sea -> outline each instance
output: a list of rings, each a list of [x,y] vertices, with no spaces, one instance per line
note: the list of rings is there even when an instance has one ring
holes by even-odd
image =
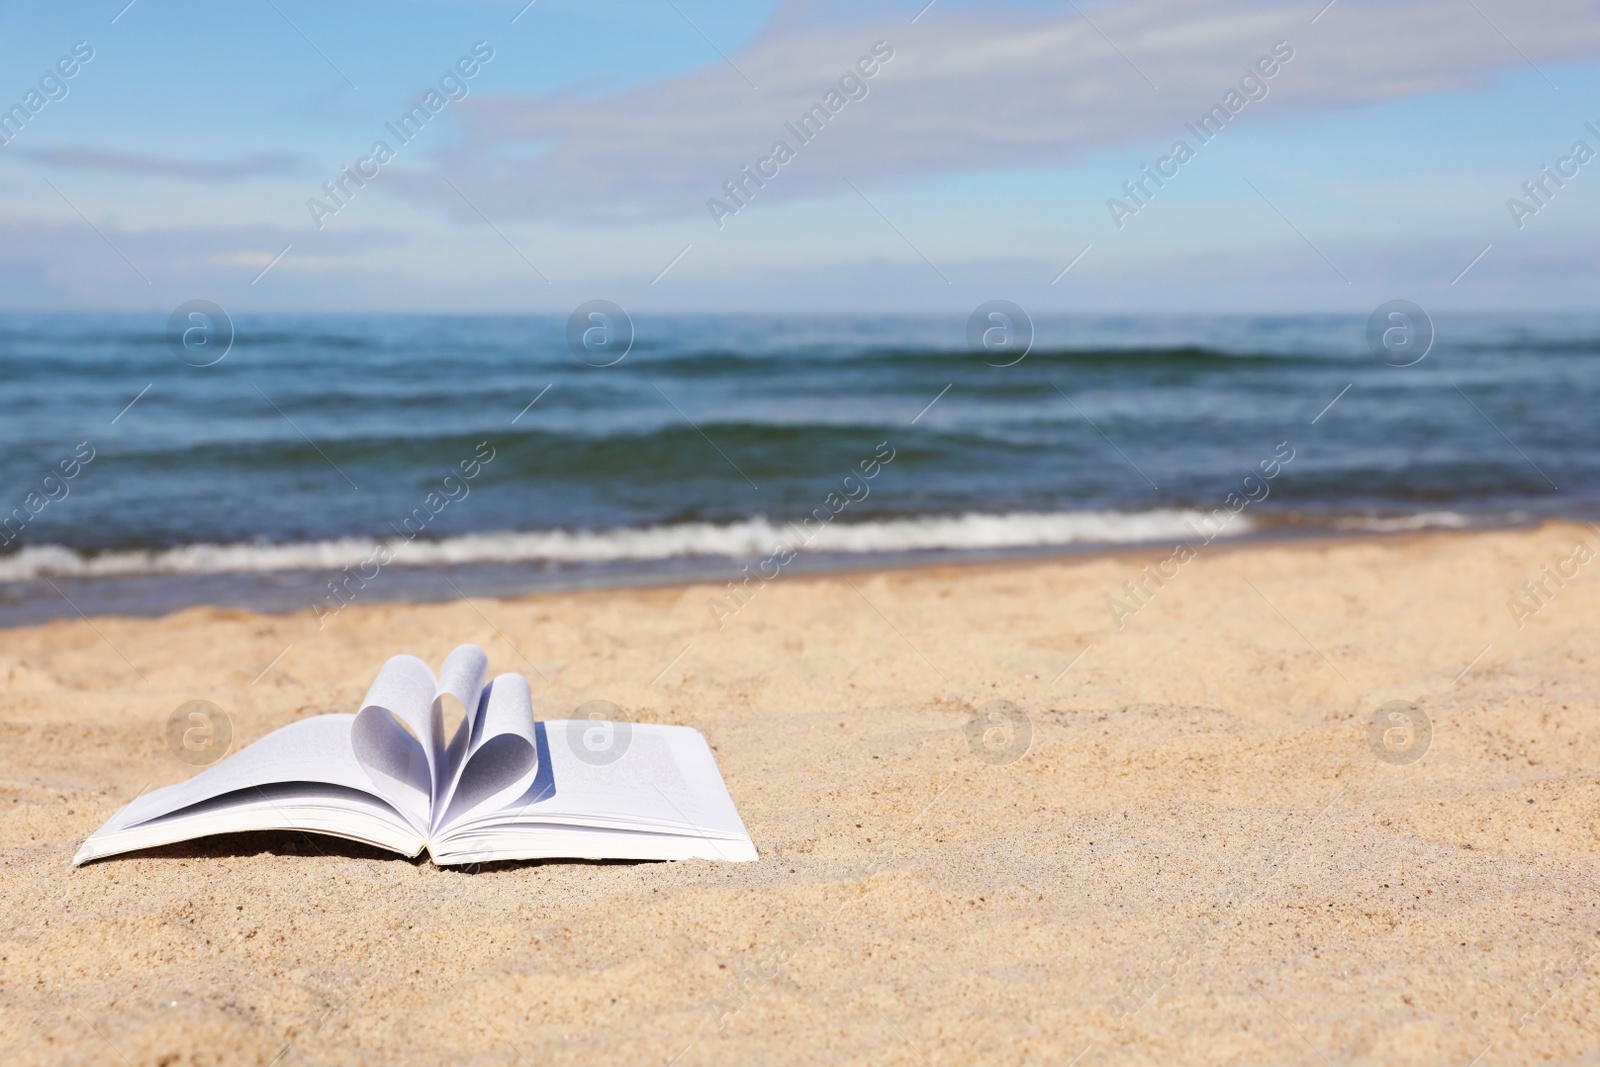
[[[1392,350],[1388,324],[1364,315],[1043,317],[994,344],[964,316],[635,316],[595,336],[566,316],[260,315],[204,324],[196,345],[164,313],[0,315],[0,626],[103,613],[159,614],[202,603],[325,616],[353,603],[438,599],[625,584],[770,580],[816,571],[1274,538],[1361,536],[1600,519],[1600,315],[1438,315]]]

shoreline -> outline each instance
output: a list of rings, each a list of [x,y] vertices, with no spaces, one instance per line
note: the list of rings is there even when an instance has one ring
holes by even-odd
[[[9,620],[0,601],[0,633],[75,617],[160,619],[199,607],[281,617],[316,611],[316,600],[272,601],[248,592],[209,600],[189,596],[163,602],[154,591],[220,584],[239,590],[251,581],[266,589],[279,579],[302,578],[320,580],[339,571],[312,570],[143,575],[134,577],[51,578],[55,591],[37,582],[5,583],[13,587],[32,586],[40,598],[68,600],[60,609]],[[379,593],[344,605],[442,604],[464,596],[509,600],[540,596],[627,590],[673,590],[740,580],[742,561],[725,557],[720,564],[692,562],[674,571],[675,559],[644,561],[641,567],[616,573],[541,580],[506,593],[486,592],[487,587],[526,583],[529,564],[471,563],[401,567],[409,581],[394,595]],[[799,556],[766,584],[867,573],[937,572],[1109,559],[1159,558],[1170,553],[1177,538],[1129,543],[1086,543],[1080,546],[1028,546],[1013,548],[860,553],[822,552]],[[1498,532],[1533,531],[1560,525],[1596,528],[1585,520],[1559,517],[1471,526],[1392,531],[1271,528],[1213,540],[1202,545],[1195,556],[1284,545],[1300,545],[1401,542]],[[153,591],[140,608],[80,611],[77,604],[86,588],[92,599],[96,586],[114,591],[143,584]],[[435,595],[416,595],[430,584]]]

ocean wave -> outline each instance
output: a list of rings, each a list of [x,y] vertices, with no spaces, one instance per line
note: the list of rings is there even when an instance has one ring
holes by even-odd
[[[1301,348],[1230,348],[1183,344],[1177,345],[1125,345],[1039,346],[1030,350],[1022,364],[1063,369],[1105,368],[1109,369],[1202,370],[1279,365],[1348,364],[1352,358],[1324,351]],[[965,348],[861,344],[839,349],[824,347],[806,354],[822,366],[871,368],[903,371],[920,369],[942,373],[963,365],[979,374],[987,368]],[[670,350],[646,357],[653,369],[690,376],[734,375],[773,366],[793,354],[780,351],[708,347]]]
[[[1361,516],[1336,519],[1330,524],[1332,529],[1349,532],[1398,533],[1434,529],[1465,529],[1475,524],[1470,516],[1448,511],[1433,511],[1404,516]]]
[[[769,555],[779,543],[805,553],[884,554],[942,550],[973,551],[1094,544],[1133,544],[1164,541],[1184,536],[1208,513],[1189,509],[1160,509],[1141,512],[1092,511],[909,516],[815,526],[812,536],[798,523],[755,518],[722,524],[698,522],[607,529],[477,533],[433,540],[349,538],[297,543],[194,544],[169,548],[120,550],[84,553],[59,545],[30,546],[0,560],[0,582],[34,581],[49,577],[92,578],[320,570],[336,571],[369,559],[383,545],[393,554],[388,566],[431,567],[478,564],[596,564],[651,561],[690,557],[750,558]],[[1254,528],[1242,514],[1229,523],[1224,536],[1238,536]]]

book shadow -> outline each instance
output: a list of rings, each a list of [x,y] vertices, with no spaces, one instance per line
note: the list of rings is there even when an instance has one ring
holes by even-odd
[[[298,831],[271,830],[226,833],[99,858],[85,863],[85,867],[137,859],[162,859],[169,860],[243,858],[266,854],[285,857],[330,857],[389,861],[418,867],[432,862],[426,850],[414,858],[337,836]],[[611,866],[642,866],[666,861],[614,859],[547,859],[503,860],[465,865],[439,866],[440,871],[469,875],[552,865]]]

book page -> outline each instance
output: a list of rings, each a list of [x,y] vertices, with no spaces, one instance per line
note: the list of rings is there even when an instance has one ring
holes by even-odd
[[[315,717],[286,725],[229,757],[182,782],[141,795],[112,817],[95,836],[121,830],[244,790],[243,798],[248,800],[255,787],[312,783],[307,790],[317,793],[316,783],[350,788],[373,796],[373,784],[355,757],[350,735],[355,716],[339,714]],[[395,812],[395,823],[404,826],[407,820]]]
[[[434,713],[437,683],[429,666],[414,656],[396,655],[385,663],[365,696],[350,732],[354,754],[367,779],[363,786],[381,796],[426,833],[433,808],[435,766],[439,758],[436,740],[442,731],[436,727]]]
[[[458,773],[442,799],[432,824],[436,830],[478,812],[496,810],[528,791],[539,769],[530,689],[527,681],[521,674],[507,673],[498,676],[485,688],[475,714],[465,721],[460,735],[465,750]]]
[[[436,751],[439,755],[434,764],[435,784],[433,792],[436,821],[463,767],[474,736],[475,721],[481,716],[488,667],[487,656],[481,648],[472,644],[461,644],[452,651],[443,662],[431,701],[430,722],[436,738]],[[459,717],[456,727],[451,733],[448,745],[444,743],[446,714]]]
[[[474,749],[474,738],[481,735],[489,689],[484,685],[488,658],[480,647],[464,643],[448,654],[437,679],[424,661],[414,656],[396,655],[386,662],[367,693],[352,733],[356,754],[377,792],[415,823],[430,828],[438,824]],[[461,719],[448,746],[443,742],[446,711],[459,710]],[[511,745],[502,742],[493,750],[504,755]]]
[[[524,798],[477,822],[559,821],[615,828],[686,830],[741,837],[746,833],[704,738],[693,728],[635,723],[603,723],[587,720],[562,720],[545,723],[555,794],[544,799]],[[610,727],[610,751],[597,752],[596,739],[585,732]]]

